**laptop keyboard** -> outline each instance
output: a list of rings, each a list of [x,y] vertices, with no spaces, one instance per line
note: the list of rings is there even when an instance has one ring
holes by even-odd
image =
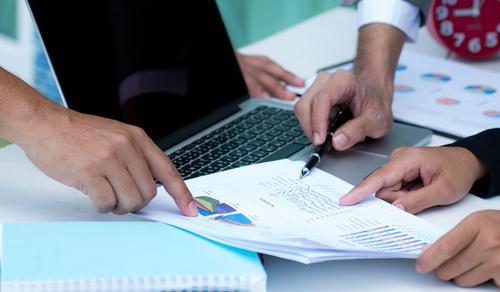
[[[304,135],[293,111],[264,106],[259,107],[183,147],[169,155],[172,161],[184,179],[188,179],[255,163],[276,160],[288,157],[310,145],[309,141]]]

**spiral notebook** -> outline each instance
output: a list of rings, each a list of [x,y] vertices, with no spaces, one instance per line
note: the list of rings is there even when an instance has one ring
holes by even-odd
[[[190,233],[165,224],[153,222],[51,222],[47,223],[15,223],[3,224],[1,255],[1,291],[169,291],[266,291],[266,275],[257,254],[219,244]]]

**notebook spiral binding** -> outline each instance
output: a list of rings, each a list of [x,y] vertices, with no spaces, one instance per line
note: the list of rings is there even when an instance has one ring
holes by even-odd
[[[21,281],[23,280],[2,282],[1,287],[1,291],[10,292],[47,292],[62,291],[66,292],[95,291],[104,291],[109,292],[120,291],[266,291],[266,282],[255,283],[255,278],[250,276],[242,277],[223,275],[205,275],[201,276],[191,275],[184,275],[182,276],[167,276],[123,278],[116,277],[110,278],[67,280],[60,279],[33,281]]]

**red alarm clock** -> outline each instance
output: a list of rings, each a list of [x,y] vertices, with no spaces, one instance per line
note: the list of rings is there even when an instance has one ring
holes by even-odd
[[[428,28],[432,35],[441,43],[451,51],[462,57],[472,59],[481,59],[493,56],[499,52],[500,48],[500,0],[434,0],[429,11]]]

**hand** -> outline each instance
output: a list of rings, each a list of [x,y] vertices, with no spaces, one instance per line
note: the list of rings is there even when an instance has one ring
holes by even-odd
[[[298,87],[302,87],[306,84],[303,80],[286,70],[269,58],[264,56],[244,55],[245,54],[236,53],[237,58],[244,76],[245,81],[249,90],[250,95],[254,97],[268,98],[275,97],[285,100],[295,100],[295,94],[291,92],[286,91],[283,84],[284,83]]]
[[[111,211],[116,214],[123,214],[136,211],[142,208],[152,200],[156,194],[155,178],[162,182],[169,194],[173,197],[181,211],[186,215],[197,216],[197,211],[192,196],[175,168],[166,156],[140,128],[100,117],[82,114],[58,106],[54,109],[42,113],[43,117],[30,132],[28,137],[24,139],[19,143],[33,163],[43,172],[54,179],[79,190],[88,195],[98,212],[103,213]]]
[[[434,271],[439,278],[444,281],[454,280],[457,285],[463,287],[471,287],[485,282],[491,279],[500,288],[500,211],[496,210],[486,210],[474,213],[468,216],[454,228],[433,244],[426,248],[417,260],[416,265],[416,271],[423,273]]]
[[[451,204],[463,198],[471,188],[474,182],[486,174],[486,167],[467,149],[459,147],[423,147],[419,148],[399,148],[394,151],[388,163],[381,168],[377,170],[347,194],[340,199],[341,204],[348,205],[354,204],[375,193],[380,198],[410,213],[416,213],[433,206]],[[415,185],[414,182],[421,182]]]
[[[333,74],[327,73],[320,73],[314,83],[296,105],[295,112],[306,135],[316,146],[323,143],[327,136],[327,129],[332,107],[337,106],[349,106],[354,118],[335,131],[332,140],[333,147],[337,150],[345,150],[358,142],[363,141],[366,137],[379,138],[386,134],[392,126],[392,114],[391,109],[394,75],[401,49],[406,39],[406,35],[398,29],[391,25],[382,23],[373,23],[360,27],[358,45],[354,67],[354,73],[339,71]]]
[[[344,150],[365,139],[365,137],[378,138],[386,134],[392,125],[392,114],[391,110],[392,94],[392,86],[382,86],[375,82],[371,83],[349,72],[343,71],[338,71],[332,74],[324,72],[320,73],[313,84],[295,106],[295,112],[305,134],[313,144],[320,145],[326,140],[327,130],[332,108],[337,105],[346,105],[351,109],[354,118],[343,125],[334,134],[332,140],[333,147],[338,150]]]

